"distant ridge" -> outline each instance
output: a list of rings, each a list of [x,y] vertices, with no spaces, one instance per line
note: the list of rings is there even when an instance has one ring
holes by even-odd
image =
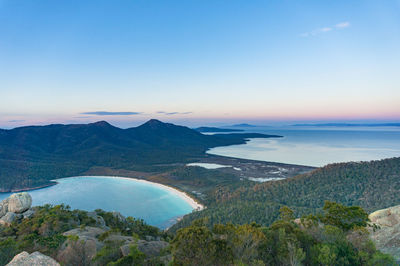
[[[324,123],[320,124],[295,124],[291,126],[295,126],[312,127],[400,127],[400,123],[365,123],[361,124],[351,123]]]
[[[257,127],[257,126],[245,123],[240,123],[242,124],[237,124],[230,126],[233,127]]]
[[[239,129],[228,129],[224,128],[210,127],[198,127],[193,129],[199,132],[208,133],[225,132],[241,132],[245,130]]]
[[[82,174],[94,167],[99,168],[128,169],[152,169],[153,165],[176,163],[184,163],[193,159],[204,156],[207,149],[214,147],[245,143],[247,138],[266,138],[279,136],[260,134],[225,134],[205,135],[188,127],[165,123],[155,119],[152,119],[137,127],[122,129],[114,126],[105,121],[101,121],[88,124],[72,124],[68,125],[56,124],[41,126],[26,126],[0,131],[0,191],[20,190],[49,184],[49,180]]]

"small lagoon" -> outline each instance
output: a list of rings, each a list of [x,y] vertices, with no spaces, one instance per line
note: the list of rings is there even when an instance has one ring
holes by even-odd
[[[125,216],[131,216],[137,218],[141,218],[149,224],[163,229],[168,227],[175,223],[177,218],[191,212],[194,208],[179,195],[173,191],[164,188],[156,184],[146,182],[142,182],[138,180],[126,178],[95,176],[97,177],[73,177],[54,180],[59,184],[50,187],[29,191],[33,199],[33,206],[43,205],[49,203],[55,205],[63,203],[71,206],[72,209],[80,209],[90,211],[97,209],[102,209],[108,211],[119,211]],[[0,193],[0,201],[7,197],[13,193]]]

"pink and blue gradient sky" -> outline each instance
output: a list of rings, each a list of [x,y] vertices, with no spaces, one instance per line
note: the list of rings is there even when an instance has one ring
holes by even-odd
[[[144,0],[130,1],[20,0],[0,0],[0,127],[7,128],[31,124],[66,123],[82,123],[104,120],[123,126],[136,125],[151,118],[191,125],[202,124],[227,124],[243,122],[252,122],[260,124],[295,121],[400,121],[400,0],[378,1],[373,0],[305,1],[286,0],[258,1],[233,0],[175,1],[160,1]]]

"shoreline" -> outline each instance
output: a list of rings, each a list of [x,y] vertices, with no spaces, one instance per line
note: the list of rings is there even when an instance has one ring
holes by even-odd
[[[169,191],[177,195],[192,207],[194,211],[199,211],[204,210],[205,206],[198,202],[193,198],[190,196],[185,192],[181,191],[176,188],[159,183],[154,182],[142,179],[126,177],[114,176],[104,176],[98,175],[96,176],[75,176],[60,178],[58,179],[67,179],[73,177],[95,177],[116,178],[121,179],[132,180],[153,185],[158,187]],[[28,192],[34,190],[36,190],[53,186],[58,184],[57,179],[54,179],[49,181],[53,182],[51,183],[36,187],[19,189],[4,191],[0,191],[0,193],[11,193]]]
[[[56,181],[51,181],[51,183],[46,184],[34,187],[28,188],[13,189],[4,191],[5,190],[0,190],[0,193],[13,193],[26,192],[28,191],[41,189],[53,186],[59,183],[55,182]]]
[[[114,176],[102,176],[98,175],[100,176],[73,176],[76,177],[101,177],[108,178],[121,179],[132,180],[144,183],[150,184],[169,191],[173,193],[181,198],[193,208],[193,210],[198,211],[203,210],[205,207],[201,204],[197,202],[194,198],[190,197],[187,193],[166,185],[154,182],[142,179],[126,177]],[[62,179],[67,179],[72,177],[67,177],[65,178],[59,178]],[[57,182],[56,180],[52,180],[50,181]]]

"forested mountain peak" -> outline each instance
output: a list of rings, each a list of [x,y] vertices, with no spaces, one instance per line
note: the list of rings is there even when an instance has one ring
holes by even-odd
[[[11,189],[24,188],[46,184],[48,180],[60,177],[72,176],[82,174],[94,167],[108,167],[124,169],[149,165],[165,163],[185,163],[195,157],[201,157],[205,155],[205,151],[211,147],[236,144],[242,144],[251,136],[238,134],[234,136],[228,134],[211,136],[202,134],[190,128],[162,122],[156,119],[152,119],[140,126],[126,129],[118,128],[104,121],[87,124],[71,124],[67,125],[57,124],[42,126],[30,126],[0,131],[0,186],[0,190],[5,191]],[[251,137],[271,137],[273,136],[259,134]],[[8,176],[15,177],[10,180]]]

